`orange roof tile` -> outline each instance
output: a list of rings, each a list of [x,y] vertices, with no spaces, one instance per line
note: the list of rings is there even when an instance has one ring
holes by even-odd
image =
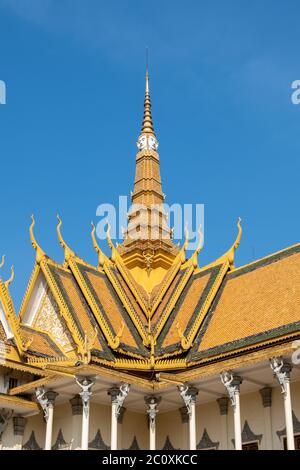
[[[143,355],[148,355],[148,351],[146,350],[134,324],[115,291],[106,275],[93,267],[77,263],[78,268],[85,281],[91,295],[94,299],[111,330],[113,336],[115,336],[122,332],[120,343],[122,350],[136,354]]]
[[[82,339],[86,337],[88,341],[94,341],[92,349],[94,355],[108,359],[112,359],[112,356],[97,322],[73,275],[70,271],[53,264],[49,263],[48,266],[56,283],[56,286],[65,302]]]
[[[167,354],[180,351],[182,335],[186,338],[189,334],[198,318],[206,301],[219,274],[222,271],[223,265],[219,265],[196,274],[193,274],[186,285],[173,311],[169,317],[158,338],[157,343],[157,351],[158,355]]]
[[[64,353],[60,348],[50,337],[46,332],[39,331],[32,328],[26,325],[21,325],[20,330],[22,339],[24,344],[30,342],[28,348],[27,353],[30,354],[45,357],[43,356],[52,357],[64,357]]]
[[[300,330],[300,313],[299,309],[300,295],[300,245],[291,248],[231,272],[227,274],[223,285],[208,316],[205,327],[197,340],[197,352],[193,358],[199,358],[227,350],[233,350],[249,344],[259,343],[265,339],[282,335],[290,331]]]

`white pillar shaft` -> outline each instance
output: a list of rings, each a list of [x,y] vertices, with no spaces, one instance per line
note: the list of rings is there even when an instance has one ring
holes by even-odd
[[[156,450],[156,420],[154,420],[154,424],[152,426],[150,423],[150,450]]]
[[[191,411],[189,419],[189,436],[190,446],[190,450],[196,450],[196,405],[194,401],[192,401],[191,404]]]
[[[287,379],[286,384],[286,392],[284,395],[284,403],[285,417],[286,427],[287,445],[287,449],[290,450],[295,450],[294,438],[293,425],[292,411],[291,398],[290,387],[290,383]]]
[[[227,450],[228,448],[228,439],[227,420],[227,415],[221,415],[221,450]]]
[[[82,419],[82,428],[81,445],[81,449],[84,450],[88,450],[89,429],[89,410],[90,412],[89,402],[86,407],[87,408],[83,408]]]
[[[48,411],[48,418],[46,424],[46,431],[45,446],[45,450],[51,450],[52,444],[52,440],[53,420],[53,415],[54,409],[53,404],[49,404]]]
[[[73,415],[72,418],[72,450],[80,450],[81,448],[82,427],[82,416],[83,415],[79,414],[77,415]]]
[[[117,450],[117,434],[118,426],[117,417],[116,413],[117,403],[112,402],[111,411],[111,450]]]
[[[271,411],[271,407],[269,405],[268,407],[264,407],[264,413],[265,433],[265,440],[266,450],[272,450],[273,448],[272,429]]]
[[[240,397],[239,392],[235,392],[235,404],[233,408],[234,420],[234,425],[235,445],[235,450],[242,450],[242,446],[241,427],[240,406]]]

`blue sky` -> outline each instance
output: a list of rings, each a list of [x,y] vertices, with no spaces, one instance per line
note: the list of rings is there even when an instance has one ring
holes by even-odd
[[[244,232],[235,263],[241,265],[298,242],[300,229],[299,215],[300,106],[291,103],[291,83],[300,77],[299,47],[300,37],[299,19],[300,5],[298,1],[252,0],[163,1],[123,0],[0,0],[0,77],[7,85],[7,104],[0,106],[0,221],[0,253],[6,253],[6,265],[0,273],[6,279],[11,264],[15,264],[16,276],[11,288],[16,305],[20,305],[34,262],[34,254],[28,235],[31,212],[37,217],[36,236],[48,255],[61,262],[63,256],[56,237],[56,212],[63,218],[63,233],[70,246],[87,261],[97,263],[90,239],[90,220],[96,220],[96,207],[103,202],[117,203],[119,194],[128,195],[133,185],[136,143],[141,123],[144,90],[145,46],[150,48],[150,70],[153,117],[159,141],[163,183],[168,203],[205,203],[205,246],[200,257],[201,265],[223,254],[235,238],[237,217],[242,216]]]

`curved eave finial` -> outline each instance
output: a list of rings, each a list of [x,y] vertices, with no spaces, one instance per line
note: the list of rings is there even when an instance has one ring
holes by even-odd
[[[5,255],[2,255],[1,261],[0,263],[0,267],[1,269],[4,265],[5,261]]]
[[[111,226],[108,220],[106,220],[107,229],[106,233],[106,237],[108,245],[111,250],[112,254],[111,255],[111,259],[112,261],[116,261],[118,254],[116,248],[113,243],[111,239]]]
[[[57,227],[57,233],[60,245],[61,245],[64,251],[64,258],[66,263],[70,258],[70,257],[75,256],[75,254],[69,247],[64,240],[61,233],[61,229],[62,221],[59,215],[57,215],[58,224]]]
[[[29,231],[31,243],[33,247],[36,252],[36,262],[38,265],[41,261],[46,255],[45,253],[42,249],[38,244],[35,237],[34,233],[35,219],[33,214],[31,217],[31,221],[32,220],[29,230]]]
[[[97,242],[95,234],[96,228],[93,222],[91,222],[92,227],[91,238],[92,236],[93,246],[95,250],[98,255],[98,262],[99,266],[103,267],[105,260],[105,256],[101,249],[100,248]]]
[[[196,269],[198,266],[198,256],[203,246],[204,236],[202,230],[202,226],[200,225],[198,230],[199,238],[198,244],[196,249],[185,265],[193,265]]]
[[[234,262],[235,252],[238,247],[239,246],[242,234],[241,219],[239,216],[237,223],[238,231],[238,233],[236,239],[231,248],[228,250],[227,255],[229,263],[231,269],[234,268]]]
[[[186,260],[186,253],[185,255],[188,246],[189,240],[189,233],[188,226],[186,223],[185,227],[184,232],[185,230],[185,240],[181,249],[178,255],[180,258],[182,265]]]
[[[9,285],[13,282],[14,278],[14,266],[11,266],[11,274],[10,278],[6,281],[4,283],[5,286],[8,290]]]
[[[223,255],[215,261],[207,266],[214,266],[223,263],[227,261],[229,264],[229,268],[232,269],[234,268],[234,262],[235,252],[238,247],[239,246],[242,234],[241,220],[240,216],[237,222],[238,232],[237,236],[234,242],[228,251]]]

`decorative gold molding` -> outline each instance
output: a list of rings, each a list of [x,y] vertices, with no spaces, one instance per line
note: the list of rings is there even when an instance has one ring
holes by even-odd
[[[113,349],[117,349],[119,345],[119,341],[112,333],[101,311],[89,289],[77,265],[77,262],[82,262],[76,257],[74,256],[68,259],[68,265],[78,284],[83,293],[85,298],[95,317],[107,341],[109,346]],[[94,266],[93,269],[97,269]]]
[[[59,242],[64,251],[64,261],[66,265],[68,261],[72,256],[75,256],[75,254],[68,245],[67,245],[62,236],[61,231],[62,220],[60,218],[58,214],[57,216],[58,222],[57,229],[57,233]]]
[[[40,263],[41,269],[44,275],[54,297],[59,307],[61,313],[64,318],[72,336],[74,341],[77,346],[79,355],[84,353],[84,338],[82,338],[80,333],[69,310],[67,305],[58,288],[50,270],[48,266],[50,262],[55,266],[57,265],[53,260],[48,259],[48,263],[44,260]],[[60,269],[65,269],[69,273],[70,271],[58,264]]]
[[[20,407],[29,408],[33,410],[39,411],[38,405],[34,402],[18,397],[8,395],[0,394],[0,403],[4,403],[9,405],[13,408],[14,405]]]
[[[206,268],[212,267],[221,264],[228,262],[230,270],[234,269],[234,260],[235,252],[238,247],[239,246],[242,234],[241,220],[240,216],[237,221],[238,233],[234,242],[227,252],[213,262],[207,265]]]

